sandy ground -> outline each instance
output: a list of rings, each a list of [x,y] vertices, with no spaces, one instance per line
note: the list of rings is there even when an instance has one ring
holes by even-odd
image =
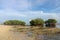
[[[0,40],[34,40],[26,36],[26,34],[19,33],[17,32],[13,32],[11,31],[12,27],[13,26],[10,26],[0,25]]]

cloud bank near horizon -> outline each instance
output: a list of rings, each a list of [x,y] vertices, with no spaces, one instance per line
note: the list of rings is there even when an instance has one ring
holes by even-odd
[[[13,19],[17,20],[15,19],[22,20],[28,22],[32,19],[39,18],[41,18],[45,20],[50,19],[55,19],[60,22],[60,16],[59,18],[60,14],[60,13],[56,14],[58,13],[45,13],[42,11],[29,11],[19,12],[15,12],[11,11],[10,13],[5,11],[1,11],[0,13],[4,13],[5,14],[0,14],[0,16],[1,20],[6,21],[4,20],[9,20]]]
[[[53,18],[58,20],[59,22],[60,20],[60,16],[59,18],[60,14],[60,0],[0,0],[0,18],[1,18],[0,22],[6,20],[14,19],[18,19],[21,20],[19,19],[26,21],[26,22],[34,18],[44,18],[42,19],[46,20],[50,18]]]

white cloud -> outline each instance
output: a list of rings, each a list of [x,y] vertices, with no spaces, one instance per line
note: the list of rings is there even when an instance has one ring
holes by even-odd
[[[1,0],[2,7],[5,9],[12,8],[15,3],[15,0]]]
[[[19,12],[18,10],[18,12],[14,10],[0,10],[0,18],[3,17],[21,17],[29,19],[36,18],[41,18],[46,19],[53,18],[59,20],[60,20],[60,16],[59,18],[60,14],[60,13],[45,13],[42,11],[29,11]]]
[[[60,5],[60,0],[56,0],[56,6],[59,7]]]
[[[60,13],[60,7],[58,7],[52,10],[50,11],[53,12]]]
[[[43,5],[47,0],[36,0],[36,4],[39,5]]]
[[[5,13],[4,16],[6,16],[10,17],[8,16],[13,17],[26,17],[26,15],[17,13],[11,13],[13,14],[9,13]]]
[[[31,2],[31,6],[40,6],[45,4],[48,0],[32,0]]]
[[[41,6],[41,5],[44,5],[45,3],[48,2],[48,1],[51,2],[51,0],[35,0],[34,1],[32,0],[32,1],[29,0],[0,0],[1,3],[1,5],[3,8],[2,10],[0,10],[0,18],[1,18],[1,20],[5,20],[5,17],[7,21],[11,17],[14,17],[10,19],[14,19],[14,18],[16,19],[18,18],[19,19],[21,18],[22,20],[26,20],[27,21],[27,20],[33,19],[33,18],[42,18],[46,20],[46,19],[49,19],[49,18],[54,18],[54,19],[57,19],[58,21],[60,21],[60,17],[59,17],[60,16],[60,13],[46,13],[42,11],[30,11],[29,8],[35,7],[34,6]],[[57,1],[55,0],[56,1],[56,6],[59,6],[58,8],[51,10],[52,12],[56,12],[56,10],[60,10],[60,6],[59,5],[60,3],[59,3],[60,1]],[[20,11],[20,10],[27,10],[27,11]],[[16,16],[17,18],[15,18]],[[31,2],[33,2],[31,3]],[[45,6],[44,6],[45,7]],[[17,10],[17,11],[16,11]],[[19,11],[18,10],[19,10]]]
[[[15,6],[16,9],[21,10],[28,10],[29,4],[28,5],[28,0],[17,0],[14,6]]]
[[[57,19],[55,20],[60,21],[60,16],[59,18],[60,14],[60,13],[45,13],[42,11],[28,11],[30,12],[27,12],[31,14],[27,15],[30,20],[34,18],[42,18],[46,20],[49,19]]]
[[[11,10],[3,10],[5,11],[0,11],[1,15],[0,13],[0,17],[26,17],[26,15],[20,12],[15,11]]]
[[[1,0],[1,6],[5,9],[9,9],[20,10],[28,10],[29,4],[28,0]]]

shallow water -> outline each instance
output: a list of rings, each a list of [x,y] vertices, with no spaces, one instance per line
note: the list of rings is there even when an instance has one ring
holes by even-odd
[[[51,35],[45,35],[37,34],[33,35],[35,34],[31,31],[28,31],[27,33],[27,37],[34,37],[34,40],[60,40],[60,34],[56,34],[49,36]],[[35,35],[36,35],[36,36],[35,37]]]
[[[38,39],[45,40],[60,40],[60,34],[52,36],[46,35],[37,35],[36,40],[40,40]]]
[[[60,28],[60,25],[56,25],[57,28]]]

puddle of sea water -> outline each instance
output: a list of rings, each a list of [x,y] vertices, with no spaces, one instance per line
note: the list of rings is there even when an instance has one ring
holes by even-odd
[[[52,36],[46,35],[37,35],[36,33],[36,36],[33,35],[35,34],[31,31],[28,31],[27,33],[27,37],[35,37],[35,38],[35,40],[60,40],[60,34],[56,34]]]

